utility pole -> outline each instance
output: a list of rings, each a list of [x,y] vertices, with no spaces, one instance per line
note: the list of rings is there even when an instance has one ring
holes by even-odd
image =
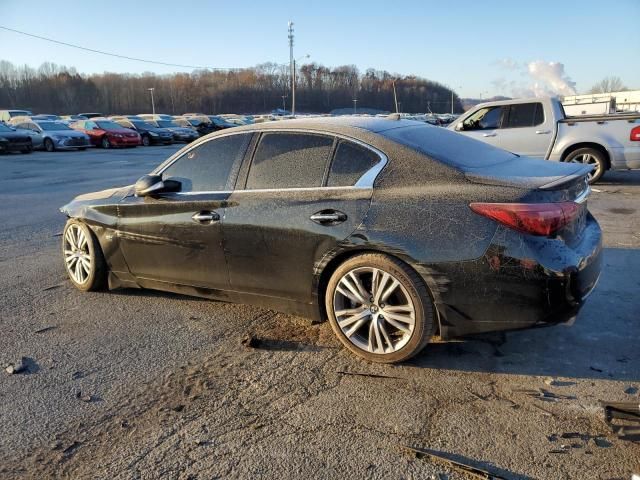
[[[290,69],[291,89],[292,97],[291,108],[291,112],[292,116],[295,116],[295,62],[293,57],[294,35],[293,22],[289,20],[288,25],[288,36],[290,52]]]
[[[394,99],[396,113],[399,113],[397,97],[395,81],[394,79],[392,82],[393,87]]]
[[[354,107],[354,111],[353,109],[354,116],[357,112],[357,104],[358,100],[354,98],[353,101]]]
[[[155,115],[155,111],[154,94],[154,87],[150,87],[152,88],[147,88],[151,95],[152,110],[152,114]]]
[[[451,89],[451,113],[453,116],[454,112],[454,91],[452,87]],[[459,86],[458,89],[463,88]]]

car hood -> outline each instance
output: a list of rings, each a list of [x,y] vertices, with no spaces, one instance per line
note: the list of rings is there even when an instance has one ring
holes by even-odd
[[[123,199],[131,194],[134,188],[133,184],[128,186],[113,188],[95,192],[78,195],[70,202],[60,207],[60,211],[70,217],[75,218],[85,218],[89,211],[99,211],[101,207],[118,204]]]
[[[48,131],[42,133],[51,135],[55,135],[60,136],[76,138],[83,138],[87,136],[84,132],[73,130],[46,130]]]
[[[136,134],[138,133],[133,130],[125,128],[121,128],[123,129],[111,129],[105,130],[107,133],[112,134],[120,134],[124,135],[133,133]]]
[[[576,163],[567,163],[536,159],[528,157],[518,156],[498,163],[476,167],[466,167],[464,174],[467,179],[474,183],[491,185],[510,186],[529,189],[542,188],[550,188],[583,176],[587,175],[593,167]]]

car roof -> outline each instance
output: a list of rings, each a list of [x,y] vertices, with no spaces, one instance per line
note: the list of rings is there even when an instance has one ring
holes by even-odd
[[[275,121],[236,127],[234,131],[241,131],[248,130],[253,131],[258,130],[262,131],[273,130],[288,130],[303,129],[323,131],[330,133],[349,133],[353,128],[375,133],[379,133],[387,130],[412,126],[423,125],[427,125],[423,122],[401,119],[396,115],[392,115],[385,117],[369,117],[351,116],[300,118]]]

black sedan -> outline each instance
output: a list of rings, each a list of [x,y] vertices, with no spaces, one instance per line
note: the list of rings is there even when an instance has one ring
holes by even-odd
[[[406,120],[351,117],[285,121],[240,127],[210,135],[182,149],[134,185],[80,196],[61,209],[69,217],[64,231],[62,251],[69,278],[82,291],[122,287],[159,289],[226,301],[250,303],[320,320],[327,318],[340,341],[353,352],[370,361],[397,362],[415,355],[435,336],[445,339],[482,332],[526,328],[572,321],[598,279],[601,267],[601,229],[587,209],[589,167],[520,157],[450,131]]]
[[[173,143],[173,133],[166,129],[156,127],[143,120],[120,118],[112,119],[118,124],[125,128],[129,128],[138,132],[141,138],[141,142],[143,146],[148,146],[158,144],[168,145]]]
[[[32,141],[27,132],[20,130],[16,130],[0,122],[0,153],[13,152],[31,153],[33,149]]]

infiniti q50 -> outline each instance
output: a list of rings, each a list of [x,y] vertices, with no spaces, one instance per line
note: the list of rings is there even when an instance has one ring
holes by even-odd
[[[598,280],[601,266],[601,229],[587,208],[589,166],[547,162],[519,156],[437,127],[401,119],[351,117],[293,120],[245,126],[209,135],[183,148],[134,185],[79,196],[61,209],[68,217],[62,240],[63,261],[73,285],[84,291],[106,288],[147,288],[199,296],[224,301],[249,303],[319,320],[328,319],[339,340],[354,353],[370,361],[397,362],[415,355],[434,337],[445,339],[471,334],[571,322]]]

